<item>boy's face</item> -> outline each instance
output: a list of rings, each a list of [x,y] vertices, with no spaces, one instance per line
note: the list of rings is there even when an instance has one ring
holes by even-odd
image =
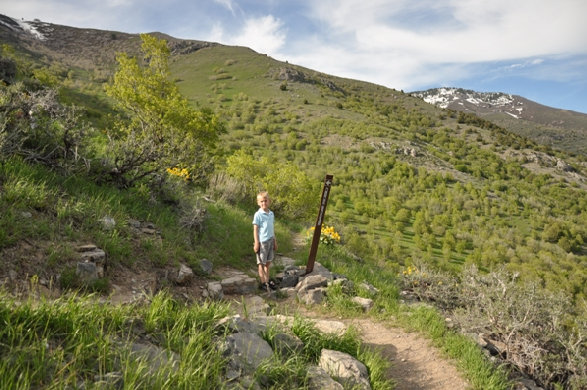
[[[257,198],[257,202],[259,206],[260,207],[265,211],[267,211],[269,209],[270,201],[268,197],[269,196],[258,196]]]

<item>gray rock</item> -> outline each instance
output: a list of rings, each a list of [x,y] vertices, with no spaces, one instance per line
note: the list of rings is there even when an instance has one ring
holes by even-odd
[[[225,329],[232,333],[249,333],[262,334],[266,330],[266,326],[256,321],[252,321],[248,319],[244,318],[237,314],[237,315],[225,317],[219,321],[216,325],[217,330]]]
[[[354,292],[354,283],[346,278],[347,277],[337,277],[339,278],[335,278],[332,282],[329,282],[334,285],[341,285],[341,286],[343,293],[350,295]]]
[[[370,294],[373,295],[375,295],[380,291],[372,285],[366,282],[364,282],[360,284],[359,287],[365,290]]]
[[[265,316],[270,312],[270,306],[266,303],[264,299],[257,295],[252,296],[247,296],[243,298],[243,303],[247,313],[249,317],[254,318],[260,315]]]
[[[200,269],[203,274],[206,275],[211,275],[213,268],[213,263],[206,259],[201,259],[199,262]]]
[[[207,291],[206,289],[209,298],[215,300],[219,300],[223,298],[224,297],[223,290],[222,286],[220,282],[209,282],[207,286]]]
[[[223,288],[224,294],[236,294],[243,295],[250,294],[256,291],[257,287],[257,280],[244,274],[238,274],[225,279],[220,282]]]
[[[256,333],[234,333],[227,336],[223,351],[224,356],[229,357],[231,367],[238,367],[244,373],[251,373],[267,360],[273,358],[273,351],[267,342]]]
[[[314,275],[310,274],[312,275],[307,276],[301,281],[297,284],[296,288],[300,293],[321,287],[326,287],[328,282],[327,278],[321,275]]]
[[[95,263],[91,262],[78,262],[76,269],[76,274],[81,280],[86,281],[92,281],[98,279],[98,273],[97,268]]]
[[[346,353],[338,351],[323,349],[321,352],[319,363],[319,367],[323,368],[332,378],[344,385],[350,386],[356,389],[370,390],[371,388],[368,377],[368,372],[365,365],[350,355]]]
[[[332,379],[325,370],[319,367],[315,366],[309,367],[307,372],[308,386],[308,390],[343,390],[344,388],[341,384]]]
[[[334,277],[333,273],[318,262],[315,262],[313,270],[308,276],[313,275],[320,275],[324,277],[329,281],[333,280],[335,278]]]
[[[170,368],[176,371],[179,366],[180,358],[176,353],[167,351],[152,344],[133,343],[131,349],[132,353],[136,358],[145,360],[148,364],[148,369],[150,374],[155,374],[163,368]]]
[[[298,291],[298,297],[300,301],[307,305],[321,304],[325,296],[325,288],[315,288],[310,290],[302,290]]]
[[[277,333],[274,337],[273,342],[274,346],[274,350],[282,356],[286,358],[294,354],[299,354],[303,350],[304,344],[297,336],[286,333]]]
[[[372,299],[359,297],[352,297],[351,301],[359,305],[365,312],[369,310],[373,307],[374,303]]]
[[[284,272],[285,273],[278,274],[277,277],[278,281],[279,279],[279,284],[280,288],[284,288],[295,287],[299,281],[299,277],[297,275],[293,274],[289,274]]]
[[[193,280],[194,276],[194,274],[191,268],[184,264],[181,264],[179,269],[175,278],[175,282],[179,285],[184,285],[188,284]]]
[[[113,230],[116,224],[115,220],[111,217],[109,216],[105,216],[99,220],[104,230],[109,231]]]

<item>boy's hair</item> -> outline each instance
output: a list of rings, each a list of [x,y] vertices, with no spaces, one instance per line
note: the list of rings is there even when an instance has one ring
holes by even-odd
[[[268,192],[266,191],[262,191],[257,194],[257,199],[261,197],[268,197],[269,199]]]

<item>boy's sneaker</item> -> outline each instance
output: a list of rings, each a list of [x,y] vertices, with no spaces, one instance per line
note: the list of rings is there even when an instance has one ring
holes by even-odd
[[[268,287],[267,283],[262,283],[259,285],[259,289],[262,290],[267,291]]]
[[[276,284],[271,280],[270,280],[268,284],[269,284],[269,286],[272,290],[276,290],[277,288]]]

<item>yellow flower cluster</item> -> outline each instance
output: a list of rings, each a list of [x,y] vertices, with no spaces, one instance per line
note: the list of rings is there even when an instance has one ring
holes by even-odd
[[[335,243],[340,243],[341,237],[339,233],[335,231],[334,227],[325,225],[321,227],[320,242],[326,245],[331,245]],[[307,237],[310,238],[315,230],[315,227],[311,227],[307,233]]]
[[[402,274],[405,276],[409,276],[418,272],[418,269],[414,266],[409,265],[406,269],[403,270]]]
[[[171,168],[166,169],[168,173],[169,174],[180,178],[186,181],[189,180],[190,176],[189,172],[186,168],[182,168],[175,167]]]

